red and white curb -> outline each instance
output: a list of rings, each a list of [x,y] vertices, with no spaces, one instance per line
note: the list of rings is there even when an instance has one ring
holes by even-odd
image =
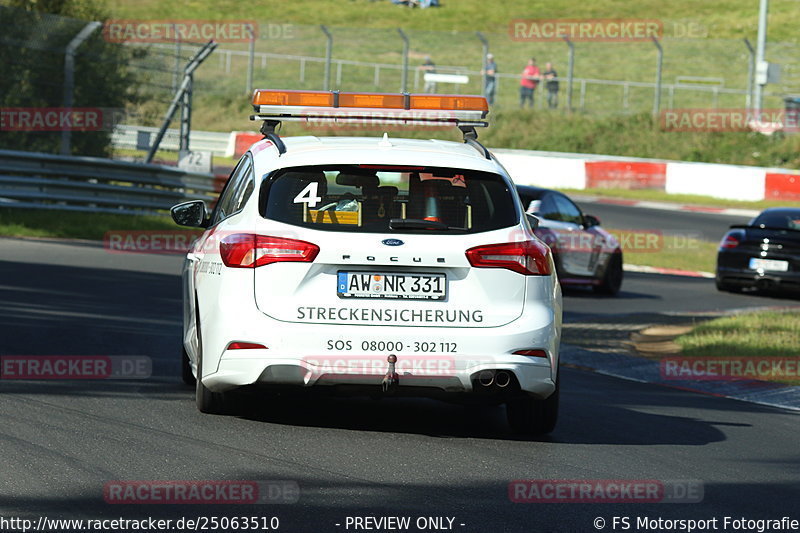
[[[623,264],[623,271],[632,272],[669,275],[690,277],[699,278],[715,278],[715,274],[708,272],[666,268],[639,265]]]
[[[616,198],[610,198],[593,196],[575,195],[573,193],[572,198],[580,202],[622,206],[672,211],[679,211],[731,216],[754,217],[761,212],[758,210],[727,208],[694,205],[690,204],[679,204],[666,202],[644,201]]]

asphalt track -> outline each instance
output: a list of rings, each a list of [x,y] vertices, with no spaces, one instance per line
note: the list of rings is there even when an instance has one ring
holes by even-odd
[[[682,235],[713,242],[719,242],[731,224],[746,224],[751,218],[747,217],[683,211],[675,211],[577,201],[584,213],[595,215],[600,219],[603,226],[609,229],[630,229],[659,231],[667,233]]]
[[[178,380],[180,317],[179,256],[111,254],[96,245],[0,239],[0,355],[146,355],[154,361],[154,377],[143,381],[0,382],[0,517],[103,518],[230,516],[279,516],[282,531],[356,531],[345,527],[347,516],[440,516],[455,517],[453,531],[597,531],[592,522],[599,516],[607,521],[603,531],[613,531],[613,517],[629,516],[636,532],[636,518],[718,518],[719,532],[725,516],[759,519],[789,516],[800,520],[800,451],[797,446],[798,415],[790,412],[562,368],[562,402],[560,423],[551,437],[538,441],[517,440],[508,432],[502,408],[470,408],[424,400],[280,398],[259,395],[238,417],[203,416],[194,409],[193,391]],[[566,321],[579,321],[598,315],[619,315],[671,311],[692,313],[720,309],[793,304],[791,300],[717,293],[711,280],[629,273],[619,299],[601,298],[585,291],[565,295]],[[206,505],[110,505],[103,500],[103,484],[115,480],[295,480],[300,486],[300,501],[291,505],[212,506]],[[508,483],[516,479],[574,480],[597,479],[700,480],[704,485],[703,502],[688,504],[619,503],[515,504],[508,499]]]

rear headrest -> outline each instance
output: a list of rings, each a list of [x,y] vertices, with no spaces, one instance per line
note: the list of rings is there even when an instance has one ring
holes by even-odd
[[[373,188],[378,187],[379,179],[375,174],[361,174],[339,173],[336,178],[336,184],[346,186],[353,186],[363,188]]]

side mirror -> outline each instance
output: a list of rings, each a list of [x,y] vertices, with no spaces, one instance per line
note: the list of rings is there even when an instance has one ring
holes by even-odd
[[[583,224],[584,228],[590,228],[595,226],[599,226],[601,223],[599,219],[595,216],[591,215],[586,215],[586,213],[583,217]]]
[[[179,225],[183,226],[204,228],[208,227],[210,220],[209,214],[207,210],[205,202],[201,200],[193,200],[173,206],[170,210],[172,219]]]
[[[540,223],[540,219],[536,216],[530,213],[526,213],[531,229],[535,230],[539,227]]]

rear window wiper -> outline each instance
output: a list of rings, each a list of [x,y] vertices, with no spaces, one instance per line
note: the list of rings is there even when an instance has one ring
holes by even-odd
[[[391,230],[404,229],[438,230],[452,230],[465,231],[467,228],[451,227],[443,223],[438,221],[419,219],[413,219],[391,218],[389,224]]]

